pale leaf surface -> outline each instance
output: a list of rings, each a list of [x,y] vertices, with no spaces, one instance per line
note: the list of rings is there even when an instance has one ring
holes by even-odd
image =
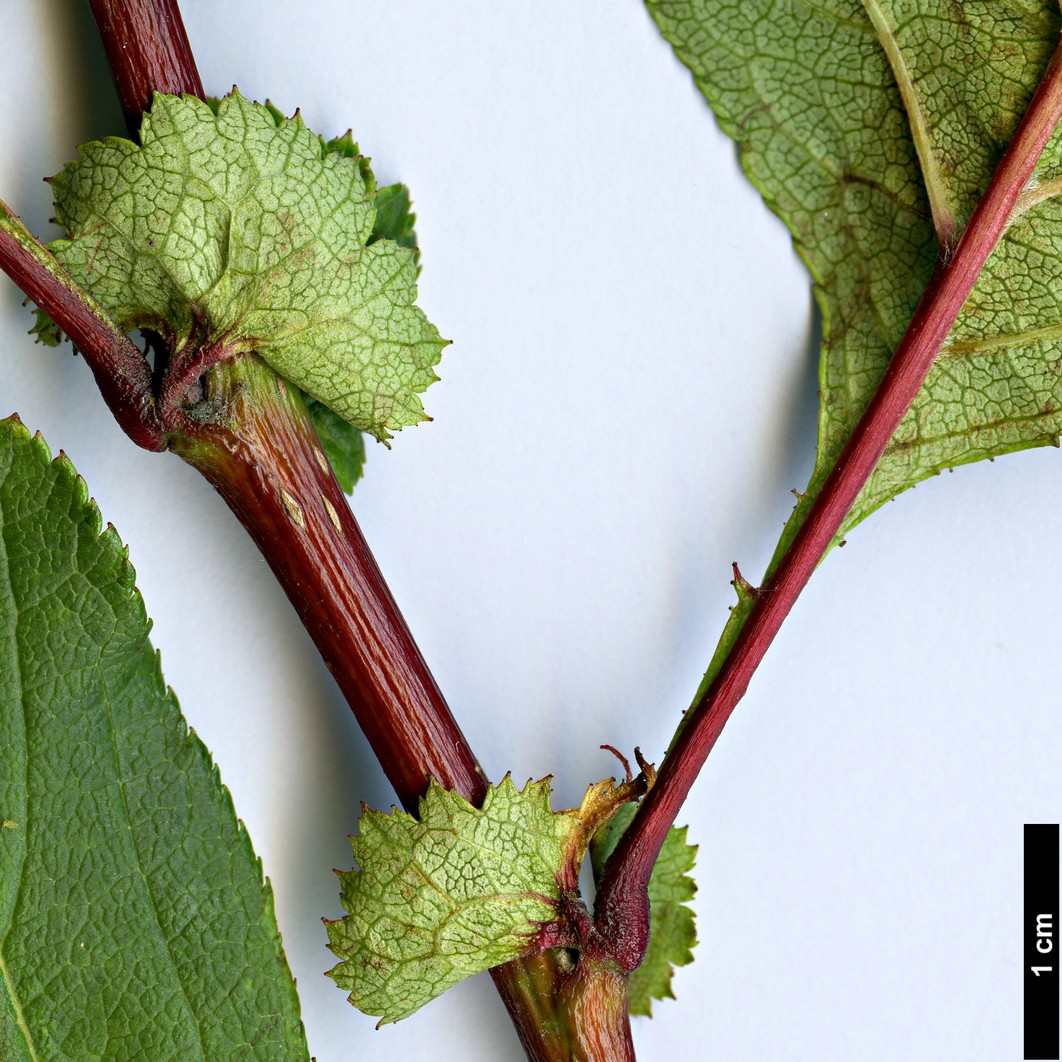
[[[573,824],[571,812],[552,813],[548,780],[528,784],[520,792],[508,777],[490,789],[481,810],[433,783],[421,801],[418,819],[396,808],[389,814],[366,810],[352,845],[359,869],[340,875],[342,906],[349,913],[327,925],[331,950],[342,960],[329,973],[357,1008],[381,1019],[381,1024],[401,1020],[464,978],[527,953],[543,926],[556,921],[561,893],[558,881]]]
[[[53,179],[57,218],[71,238],[51,245],[57,257],[126,330],[147,326],[165,337],[172,349],[221,347],[227,352],[256,351],[276,371],[360,429],[386,440],[392,431],[425,419],[419,395],[437,378],[433,370],[445,343],[415,304],[417,268],[414,251],[389,239],[374,239],[377,189],[365,159],[325,144],[297,117],[283,120],[274,109],[253,103],[234,93],[214,106],[189,97],[156,96],[142,127],[141,147],[115,137],[81,147],[79,158]]]
[[[725,131],[739,144],[745,173],[792,234],[796,250],[809,269],[823,320],[817,458],[811,480],[784,531],[769,569],[777,566],[881,378],[935,267],[939,245],[963,228],[1031,98],[1059,34],[1059,9],[1054,0],[1028,0],[1019,4],[858,0],[647,0],[652,15],[692,74]],[[951,467],[1036,446],[1058,444],[1062,423],[1062,214],[1057,201],[1062,155],[1058,133],[1049,142],[1019,213],[985,268],[927,380],[839,532],[837,542],[872,511],[918,482]],[[752,599],[746,594],[736,607],[697,697],[706,689],[748,615]]]
[[[318,433],[324,451],[344,492],[350,494],[363,473],[366,456],[366,448],[362,432],[316,399],[306,395],[308,411]],[[412,212],[409,191],[404,184],[394,184],[379,189],[376,194],[376,215],[371,242],[381,239],[393,240],[397,245],[413,249],[415,261],[419,261],[419,253],[416,249],[415,216]],[[326,144],[328,150],[339,151],[351,157],[358,157],[360,153],[348,136]]]
[[[779,546],[787,545],[870,398],[933,270],[940,235],[961,231],[1033,93],[1058,36],[1058,4],[1040,1],[1017,4],[903,2],[839,0],[814,4],[780,0],[648,0],[651,12],[717,114],[721,127],[740,144],[746,173],[793,234],[795,246],[811,272],[823,317],[818,458],[810,486]],[[841,531],[842,536],[874,509],[923,478],[960,464],[1037,445],[1056,444],[1062,425],[1059,344],[1062,217],[1050,198],[1036,203],[1012,226],[981,278],[929,379]],[[1061,165],[1057,135],[1042,158],[1036,178],[1049,188]]]

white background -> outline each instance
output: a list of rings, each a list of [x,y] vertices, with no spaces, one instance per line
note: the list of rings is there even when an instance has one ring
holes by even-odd
[[[406,180],[414,195],[423,260],[421,304],[453,344],[425,401],[435,423],[402,432],[390,453],[375,445],[353,506],[415,634],[489,775],[556,776],[557,807],[577,802],[585,785],[615,769],[601,742],[659,757],[710,656],[732,598],[729,562],[756,578],[810,469],[814,446],[816,325],[807,281],[783,229],[743,181],[730,145],[637,0],[263,3],[185,0],[186,23],[208,92],[268,97],[327,136],[352,128],[382,181]],[[815,576],[713,754],[682,816],[700,847],[697,962],[675,975],[676,996],[634,1024],[640,1059],[989,1059],[1021,1057],[1021,823],[1060,818],[1062,731],[1058,716],[1060,455],[1046,449],[962,470],[925,484],[876,515]],[[316,1058],[515,1060],[522,1055],[486,976],[464,984],[407,1021],[377,1032],[321,974],[331,962],[319,916],[340,914],[332,866],[348,867],[359,801],[388,807],[392,795],[315,651],[242,530],[197,475],[174,458],[137,451],[111,421],[82,362],[31,343],[18,292],[0,280],[1,402],[69,454],[130,548],[167,672],[190,722],[212,750],[276,890],[277,911]],[[45,176],[59,170],[78,142],[123,129],[94,32],[80,5],[56,0],[4,0],[0,91],[0,193],[39,235],[53,235]]]

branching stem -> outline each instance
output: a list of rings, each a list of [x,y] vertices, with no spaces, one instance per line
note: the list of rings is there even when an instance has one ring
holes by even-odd
[[[321,450],[317,436],[297,394],[265,396],[271,374],[255,379],[255,362],[245,359],[242,365],[220,364],[207,388],[255,413],[250,420],[173,440],[214,484],[251,534],[278,577],[344,693],[400,801],[412,811],[431,777],[477,804],[483,800],[487,782],[409,632]],[[90,0],[131,132],[135,135],[153,92],[204,94],[175,0]],[[584,1051],[569,1037],[564,1011],[559,1014],[554,998],[562,995],[569,980],[547,954],[529,956],[490,971],[527,1055],[534,1062],[581,1059],[585,1062],[623,1062],[634,1054],[596,1055]],[[608,1011],[609,1043],[630,1046],[626,1009]],[[567,1008],[580,1016],[585,1031],[596,1023],[577,1008]],[[583,988],[575,998],[584,999],[590,990]],[[600,978],[584,979],[594,987]],[[249,372],[241,382],[232,377]]]
[[[412,808],[431,778],[479,803],[487,782],[409,633],[321,451],[300,396],[250,354],[212,366],[204,381],[202,406],[191,396],[179,431],[163,431],[147,359],[78,286],[7,208],[0,205],[0,265],[68,333],[84,354],[110,407],[128,434],[150,450],[171,447],[205,473],[251,533],[280,580],[345,694],[402,803]],[[996,246],[1062,112],[1062,53],[1056,50],[1032,102],[985,193],[949,258],[941,261],[871,402],[775,573],[757,595],[756,604],[717,676],[698,703],[600,880],[595,911],[596,934],[605,946],[573,972],[560,969],[550,955],[533,956],[494,972],[530,1058],[632,1059],[626,1009],[626,972],[638,967],[648,938],[647,882],[668,830],[721,731],[786,616],[832,541],[915,397],[990,254]],[[154,91],[204,95],[175,0],[91,0],[127,120],[134,133]]]
[[[988,258],[1008,226],[1013,211],[1062,112],[1062,44],[1055,51],[1021,123],[951,256],[939,264],[874,396],[774,575],[760,590],[755,605],[716,678],[691,710],[689,719],[662,765],[657,780],[606,866],[600,882],[595,913],[599,929],[622,964],[637,964],[642,956],[634,950],[646,931],[646,886],[663,841],[700,770],[778,630],[834,538],[900,422],[917,395],[939,351]]]

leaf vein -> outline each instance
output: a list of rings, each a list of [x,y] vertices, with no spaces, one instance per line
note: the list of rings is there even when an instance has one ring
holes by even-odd
[[[934,226],[942,245],[947,246],[957,234],[955,217],[947,201],[945,189],[933,145],[926,114],[916,92],[914,75],[899,44],[896,28],[890,22],[879,0],[863,0],[863,4],[890,66],[908,118],[908,122],[930,204]]]

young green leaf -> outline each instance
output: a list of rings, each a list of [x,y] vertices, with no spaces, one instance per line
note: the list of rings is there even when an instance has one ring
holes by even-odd
[[[141,146],[115,138],[82,146],[79,158],[53,179],[57,218],[71,237],[51,245],[56,256],[126,330],[146,326],[163,336],[172,351],[192,348],[220,356],[255,350],[272,368],[358,428],[386,440],[394,430],[425,419],[419,395],[436,379],[433,369],[445,343],[416,305],[416,264],[413,252],[389,239],[374,239],[376,188],[366,160],[326,146],[299,118],[280,119],[276,111],[246,100],[235,92],[214,106],[189,97],[156,96],[141,130]]]
[[[49,347],[57,347],[61,345],[64,337],[62,332],[46,313],[38,308],[34,308],[34,324],[29,330],[29,334],[35,336],[37,342]]]
[[[341,874],[341,902],[348,915],[327,924],[330,948],[342,960],[329,974],[357,1008],[388,1023],[400,1020],[468,976],[529,952],[543,925],[557,920],[561,892],[557,879],[571,822],[550,810],[548,781],[530,782],[520,792],[507,776],[499,786],[490,788],[481,810],[433,783],[421,802],[419,819],[395,808],[389,815],[366,809],[361,820],[361,835],[351,840],[359,870]]]
[[[295,990],[277,932],[270,889],[207,752],[187,727],[162,679],[132,568],[113,528],[102,530],[100,516],[68,459],[51,460],[46,445],[16,421],[0,422],[0,782],[0,1059],[9,1060],[114,1058],[295,1060],[308,1058]]]
[[[673,827],[668,833],[652,873],[648,888],[651,909],[650,938],[644,960],[631,976],[629,986],[629,1008],[632,1015],[651,1016],[652,1001],[674,997],[671,984],[674,967],[688,964],[693,961],[692,949],[697,942],[693,910],[687,905],[696,892],[696,885],[690,875],[696,859],[697,847],[686,844],[687,829]],[[628,804],[621,808],[614,817],[596,833],[590,849],[596,877],[600,875],[606,861],[636,812],[636,805]]]
[[[1034,91],[1059,32],[1058,4],[951,4],[943,16],[939,3],[840,0],[829,5],[793,5],[777,0],[648,0],[651,12],[712,106],[724,130],[741,144],[744,169],[770,206],[790,228],[799,254],[810,268],[823,317],[818,456],[810,486],[784,533],[776,559],[791,540],[882,375],[934,268],[939,246],[947,250],[963,227]],[[1062,331],[1058,293],[1062,288],[1062,213],[1056,199],[1062,152],[1057,135],[1041,157],[1036,180],[973,292],[927,381],[848,518],[839,537],[893,496],[945,468],[1034,446],[1056,444],[1062,427]]]
[[[361,821],[361,835],[351,839],[359,869],[340,874],[343,918],[327,923],[330,949],[342,960],[329,973],[355,1007],[388,1023],[403,1019],[466,977],[568,938],[576,945],[579,929],[569,924],[578,908],[578,871],[593,835],[629,800],[643,793],[653,767],[643,764],[644,774],[616,785],[612,779],[590,785],[579,808],[551,811],[549,779],[529,783],[519,792],[508,775],[499,786],[490,786],[481,809],[433,782],[420,802],[418,818],[394,808],[389,815],[365,809]]]

